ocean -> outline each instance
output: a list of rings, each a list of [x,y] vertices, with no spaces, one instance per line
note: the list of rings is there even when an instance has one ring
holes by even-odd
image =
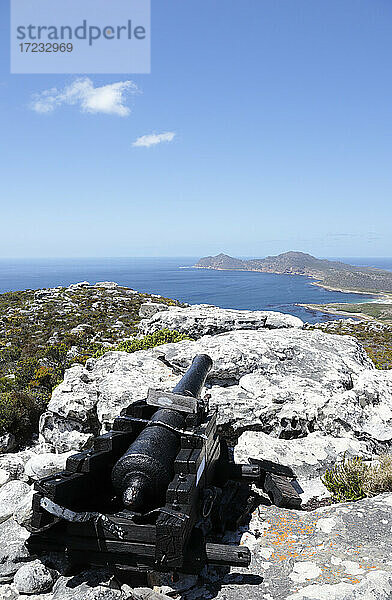
[[[271,310],[286,312],[297,316],[307,322],[317,322],[331,320],[334,316],[308,310],[296,305],[297,303],[316,304],[335,302],[362,302],[371,298],[365,295],[330,292],[312,284],[308,277],[239,271],[219,271],[190,268],[199,258],[175,258],[135,258],[23,259],[0,259],[0,293],[28,289],[63,286],[82,281],[93,283],[100,281],[113,281],[142,292],[154,293],[193,304],[203,303],[216,305],[225,308]],[[392,270],[392,258],[343,258],[344,262],[364,266],[372,266],[384,269]]]

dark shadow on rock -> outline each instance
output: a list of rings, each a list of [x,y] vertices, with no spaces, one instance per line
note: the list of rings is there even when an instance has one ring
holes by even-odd
[[[198,586],[184,592],[180,595],[180,600],[188,600],[189,597],[193,600],[204,600],[208,591],[208,598],[216,598],[221,590],[224,590],[226,585],[239,585],[238,594],[241,595],[241,586],[260,586],[264,579],[259,575],[247,573],[230,572],[230,568],[226,567],[215,568],[211,567],[206,570],[201,578]]]

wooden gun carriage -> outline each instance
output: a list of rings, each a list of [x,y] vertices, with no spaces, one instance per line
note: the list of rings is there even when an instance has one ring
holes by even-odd
[[[176,571],[198,574],[206,564],[248,567],[251,553],[245,546],[235,546],[211,543],[211,536],[236,528],[258,505],[260,496],[252,490],[252,483],[263,489],[277,505],[298,508],[302,501],[290,482],[296,477],[290,468],[266,461],[250,460],[250,464],[237,465],[231,460],[228,446],[217,432],[217,415],[200,396],[213,361],[208,355],[198,355],[172,392],[149,390],[147,399],[130,404],[114,421],[112,430],[93,439],[92,448],[69,457],[64,471],[36,482],[31,525],[32,533],[27,543],[31,552],[64,551],[74,565],[110,565],[123,572]]]

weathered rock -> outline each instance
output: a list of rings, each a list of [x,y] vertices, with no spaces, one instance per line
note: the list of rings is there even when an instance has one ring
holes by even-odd
[[[73,577],[60,577],[54,585],[52,600],[127,600],[126,596],[112,579],[112,574],[107,570],[93,570],[85,571],[78,575]]]
[[[29,535],[26,529],[20,526],[12,519],[8,519],[0,524],[0,583],[7,583],[12,581],[13,577],[16,572],[25,562],[29,560],[29,554],[25,545],[25,541]]]
[[[6,520],[13,515],[13,514],[23,502],[25,496],[30,492],[30,488],[26,483],[14,480],[16,481],[10,481],[0,488],[0,523]]]
[[[88,427],[85,429],[82,422],[75,419],[61,417],[54,413],[50,412],[46,412],[40,418],[39,426],[40,434],[40,442],[47,445],[48,448],[58,451],[62,453],[72,450],[81,450],[87,447],[94,435],[98,433],[98,427],[93,431],[88,431]]]
[[[392,433],[392,420],[386,407],[391,406],[392,396],[380,387],[379,403],[370,410],[363,407],[355,390],[356,379],[363,371],[374,370],[372,363],[358,343],[351,338],[290,329],[275,331],[238,331],[211,337],[207,335],[196,342],[183,342],[155,348],[152,352],[164,352],[165,360],[174,367],[185,369],[195,354],[200,352],[209,354],[215,362],[209,378],[214,385],[211,390],[212,405],[219,407],[219,423],[231,426],[236,432],[256,428],[279,437],[287,438],[303,436],[317,429],[336,436],[344,436],[355,431],[362,431],[365,419],[372,431],[378,431],[384,440]],[[392,378],[392,372],[388,372],[386,378]]]
[[[390,600],[392,597],[392,574],[389,572],[378,570],[376,571],[367,573],[363,579],[359,584],[355,584],[343,582],[338,584],[326,584],[316,585],[318,584],[309,585],[300,591],[290,595],[286,600],[384,600]]]
[[[136,588],[130,597],[127,597],[127,600],[170,600],[174,596],[169,596],[159,591],[156,591],[149,588]]]
[[[98,400],[95,380],[89,376],[88,372],[80,365],[76,365],[66,371],[63,382],[55,388],[48,406],[48,411],[52,412],[66,419],[75,419],[84,423],[88,426],[93,416],[92,412]]]
[[[18,592],[16,591],[14,587],[8,584],[4,585],[0,585],[0,599],[3,600],[16,600],[19,596]]]
[[[25,466],[25,474],[33,480],[37,480],[63,470],[65,467],[67,458],[72,454],[72,451],[58,454],[50,453],[44,453],[35,455],[31,457]]]
[[[129,354],[122,352],[108,352],[103,358],[96,362],[93,374],[96,378],[97,386],[99,393],[99,399],[96,409],[98,418],[102,425],[108,427],[117,415],[132,402],[145,398],[149,387],[168,390],[173,388],[180,379],[180,375],[174,375],[173,370],[165,364],[149,351],[142,351]]]
[[[109,289],[115,289],[119,287],[119,284],[115,282],[105,281],[101,281],[103,282],[98,282],[93,285],[92,287],[104,288]]]
[[[76,390],[77,399],[79,396],[79,388],[78,377],[82,378],[88,373],[90,383],[80,382],[83,390],[90,384],[95,391],[95,405],[89,395],[89,401],[85,406],[81,401],[79,417],[73,398],[73,393],[69,389],[67,383],[63,393],[62,389],[63,383],[57,388],[56,403],[49,402],[48,412],[41,417],[40,430],[42,438],[51,444],[58,451],[64,452],[73,449],[81,449],[87,446],[93,433],[108,429],[117,415],[132,402],[145,398],[149,387],[156,387],[162,389],[172,389],[180,377],[174,374],[171,368],[167,366],[149,351],[142,351],[131,354],[120,352],[108,352],[99,360],[90,360],[85,369],[72,369],[72,388]],[[73,405],[72,418],[65,417],[69,405]],[[94,427],[85,423],[94,423],[94,419],[101,424]],[[62,416],[58,415],[57,411],[61,412]],[[65,404],[61,409],[61,402]]]
[[[187,341],[159,346],[151,350],[132,353],[109,352],[100,359],[87,361],[86,369],[75,367],[67,372],[66,382],[58,387],[46,413],[41,420],[40,429],[42,438],[61,451],[85,447],[94,433],[109,428],[114,418],[130,403],[146,397],[148,388],[171,389],[190,364],[195,354],[206,353],[212,357],[214,364],[208,380],[211,386],[211,404],[219,409],[219,424],[232,429],[236,435],[248,429],[257,429],[274,436],[287,439],[305,436],[315,430],[337,437],[356,437],[357,433],[365,432],[375,448],[392,440],[392,371],[377,371],[361,346],[352,338],[293,328],[284,330],[238,331],[212,336],[206,336],[195,342]]]
[[[247,431],[241,435],[235,448],[235,461],[241,463],[247,462],[248,457],[270,460],[283,465],[291,466],[299,479],[312,479],[324,473],[326,469],[332,467],[344,454],[348,458],[359,455],[367,459],[372,459],[366,443],[349,437],[337,438],[325,435],[319,432],[314,432],[303,438],[288,440],[275,438],[262,432]]]
[[[12,451],[16,446],[18,444],[14,435],[9,433],[6,433],[0,436],[0,453],[4,453]]]
[[[202,352],[209,352],[214,362],[209,378],[219,380],[224,384],[233,380],[238,381],[247,374],[260,373],[271,379],[276,375],[296,375],[300,378],[307,378],[316,383],[322,384],[333,390],[350,389],[353,375],[358,374],[365,369],[374,369],[373,365],[360,345],[352,338],[331,335],[316,331],[304,331],[293,328],[279,331],[236,331],[214,336],[206,336],[195,342],[182,342],[154,348],[151,352],[164,354],[166,360],[172,365],[184,369],[189,365],[195,353]],[[258,389],[248,385],[249,391],[258,393]],[[284,386],[290,390],[291,385]]]
[[[9,480],[20,479],[25,479],[24,475],[25,465],[28,461],[34,454],[31,450],[25,450],[17,453],[9,453],[4,455],[0,455],[0,469],[8,473]]]
[[[32,505],[34,493],[33,485],[27,494],[23,496],[23,497],[16,507],[13,513],[13,519],[20,525],[24,527],[28,527],[30,523],[32,515]]]
[[[269,311],[250,311],[226,309],[208,305],[195,305],[185,308],[173,307],[163,312],[159,312],[147,319],[143,319],[139,325],[139,331],[143,334],[150,334],[165,328],[179,331],[197,339],[206,335],[213,335],[236,330],[251,330],[287,328],[303,328],[303,322],[298,318],[291,315]]]
[[[219,600],[266,600],[360,600],[390,600],[392,592],[392,563],[389,550],[389,539],[392,522],[392,494],[386,494],[354,503],[338,504],[311,512],[292,511],[273,507],[260,507],[253,517],[247,530],[242,534],[241,541],[252,549],[252,562],[249,570],[239,569],[227,575],[223,574],[217,579],[208,575],[205,588],[195,589],[189,597],[193,599],[215,597]],[[226,542],[238,541],[238,537],[226,536]]]
[[[56,576],[54,571],[48,568],[38,560],[34,561],[24,565],[17,571],[14,577],[14,586],[21,594],[41,594],[51,590],[56,579]]]
[[[10,474],[7,470],[0,468],[0,487],[1,487],[11,479]]]
[[[161,303],[151,302],[147,303],[145,303],[141,304],[139,311],[139,315],[142,319],[146,319],[150,318],[157,313],[162,311],[166,311],[168,310],[168,306]]]

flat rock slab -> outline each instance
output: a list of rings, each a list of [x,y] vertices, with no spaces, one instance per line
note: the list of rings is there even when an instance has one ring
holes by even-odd
[[[292,328],[303,328],[304,323],[297,317],[287,314],[271,311],[253,311],[226,309],[208,305],[194,305],[186,308],[172,307],[168,310],[156,312],[151,317],[147,309],[140,316],[150,317],[142,319],[138,327],[139,331],[144,335],[153,333],[166,328],[184,333],[197,340],[204,335],[215,335],[229,331]]]
[[[308,599],[321,600],[390,600],[392,596],[392,558],[390,554],[390,540],[392,525],[392,493],[353,503],[336,504],[310,513],[281,509],[274,507],[260,507],[254,514],[248,530],[242,534],[241,544],[246,544],[252,551],[252,562],[249,571],[239,569],[228,574],[217,584],[213,579],[201,589],[193,591],[189,598],[216,598],[220,600],[304,600]]]

